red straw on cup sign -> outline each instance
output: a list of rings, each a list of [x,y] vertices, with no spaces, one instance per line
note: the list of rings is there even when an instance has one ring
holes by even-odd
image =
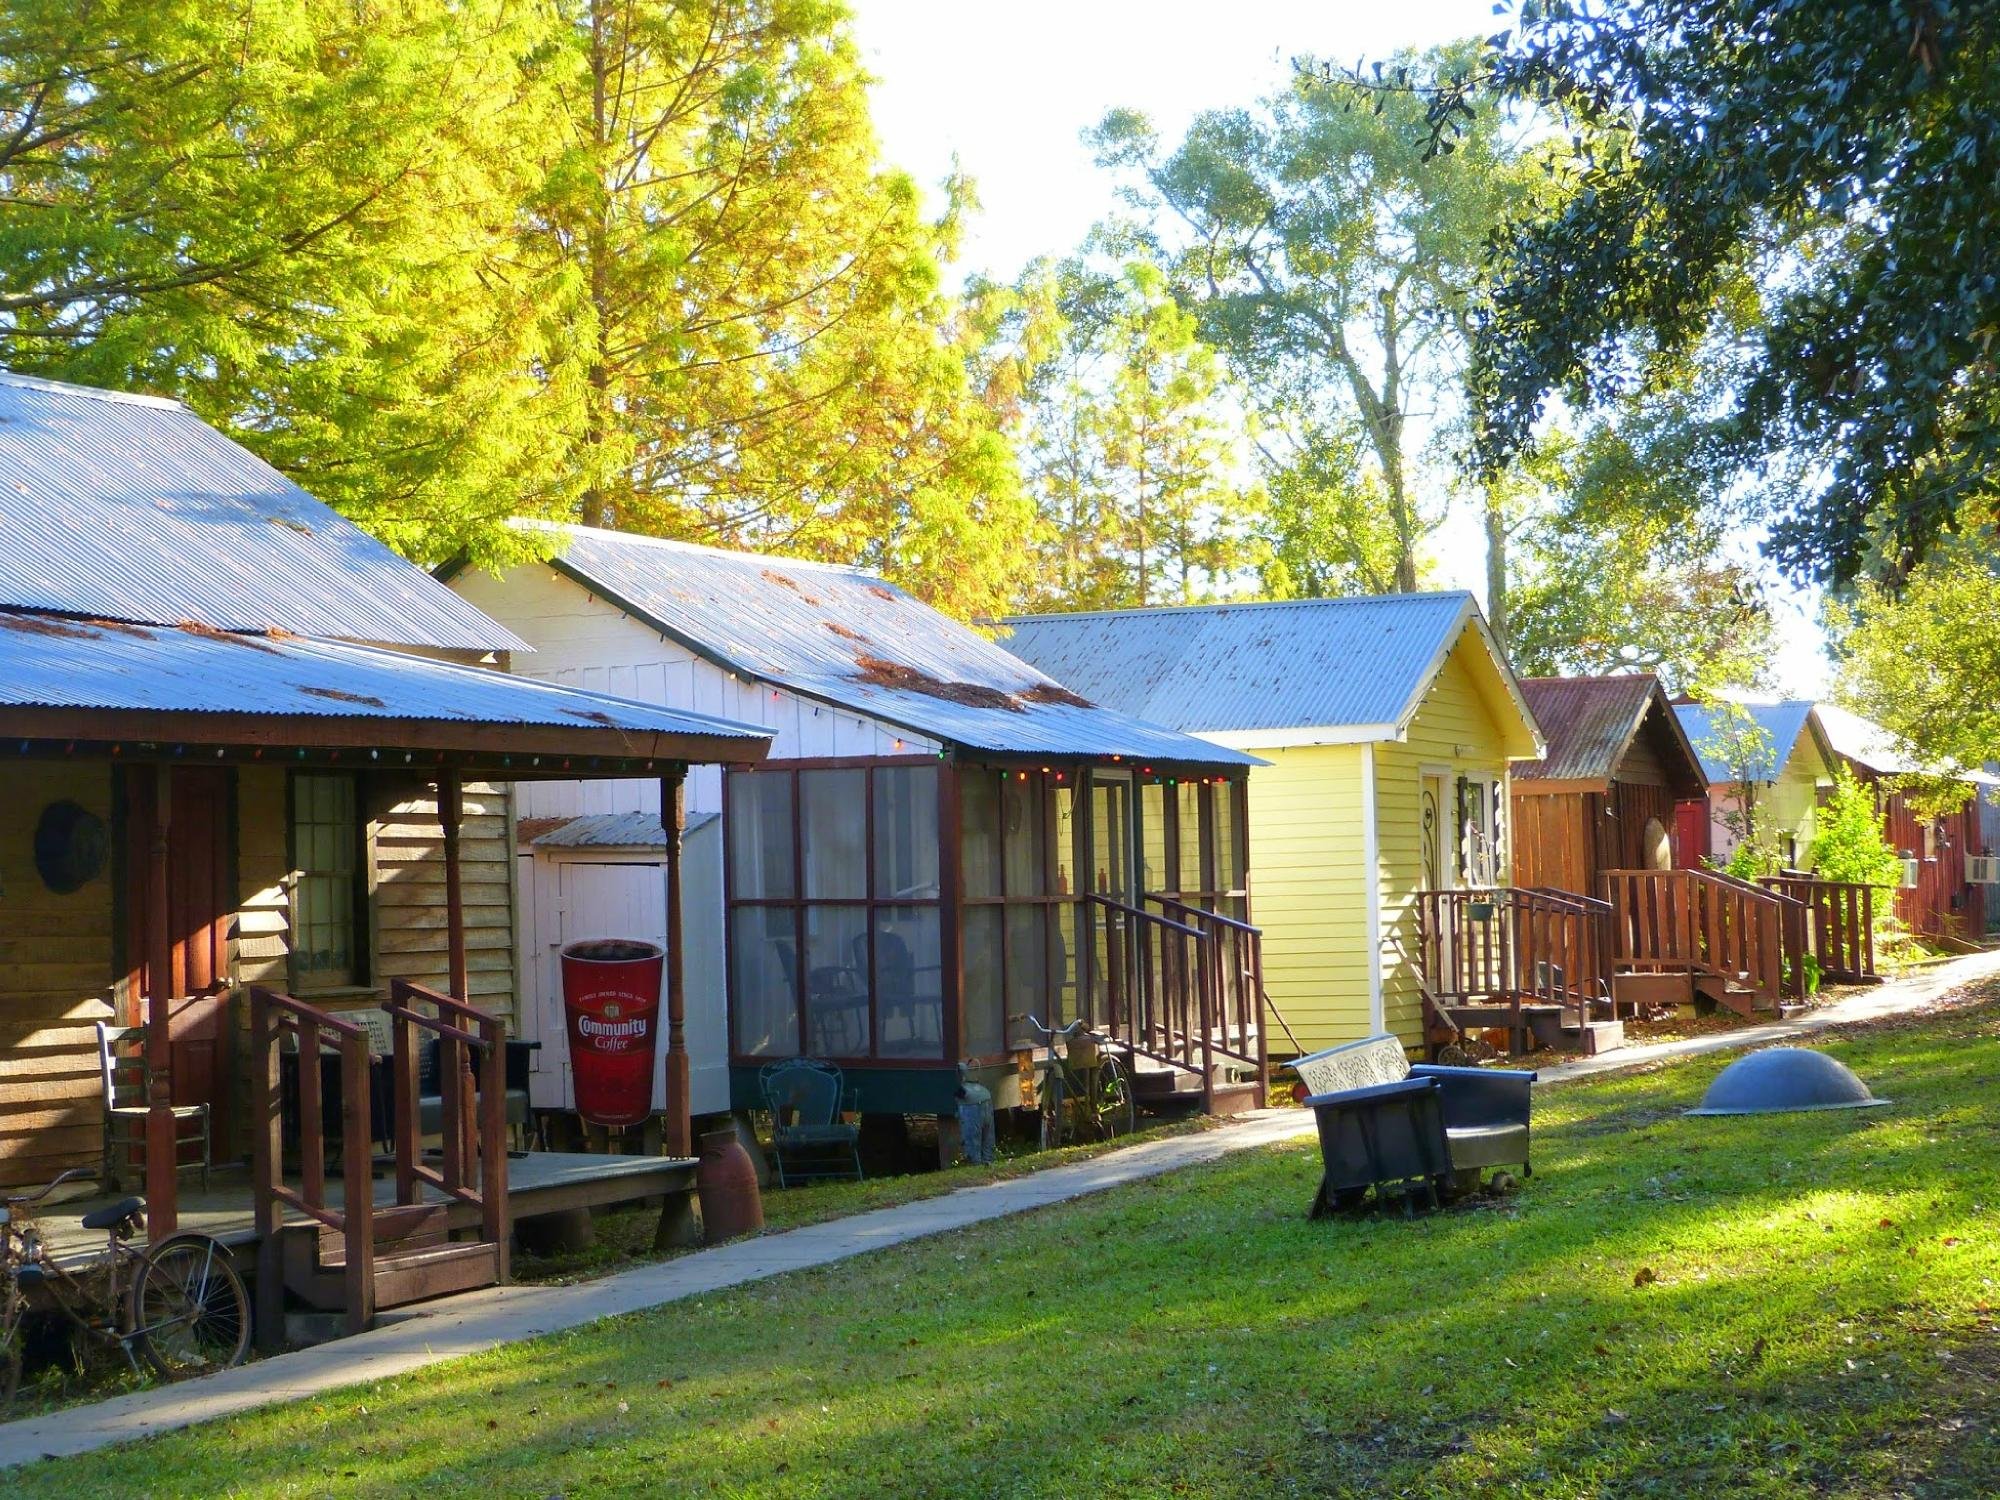
[[[635,1125],[653,1112],[653,1082],[664,953],[658,945],[627,939],[603,939],[568,944],[561,951],[564,1003],[577,1111],[589,1122],[610,1126]]]

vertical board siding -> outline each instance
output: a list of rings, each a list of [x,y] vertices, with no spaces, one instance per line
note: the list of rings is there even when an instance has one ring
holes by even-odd
[[[1377,745],[1377,804],[1381,902],[1381,956],[1385,1025],[1411,1048],[1422,1046],[1423,1021],[1419,979],[1416,894],[1423,886],[1421,782],[1426,771],[1442,771],[1453,777],[1468,772],[1504,778],[1507,771],[1506,736],[1480,691],[1469,654],[1482,648],[1468,632],[1452,650],[1403,739]],[[1507,868],[1512,846],[1508,830],[1502,827],[1501,869]]]
[[[1365,868],[1361,746],[1320,746],[1258,751],[1271,765],[1253,768],[1249,776],[1249,818],[1254,861],[1252,919],[1263,929],[1265,989],[1308,1051],[1366,1035],[1371,1024],[1370,954],[1367,933],[1368,872]],[[1273,1045],[1290,1046],[1280,1032]]]
[[[93,1022],[114,1019],[113,861],[75,892],[61,895],[48,890],[34,866],[34,830],[44,808],[61,799],[75,802],[111,824],[112,769],[107,766],[25,763],[8,768],[7,797],[0,800],[0,1187],[38,1184],[67,1168],[100,1160],[102,1111]]]

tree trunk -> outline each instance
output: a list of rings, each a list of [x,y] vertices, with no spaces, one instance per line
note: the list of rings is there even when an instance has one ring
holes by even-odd
[[[1507,532],[1498,485],[1490,482],[1485,489],[1486,574],[1488,623],[1501,649],[1506,652],[1510,646],[1507,589]]]
[[[581,523],[594,527],[611,527],[615,521],[614,504],[606,483],[605,460],[610,402],[608,261],[611,196],[607,191],[594,206],[585,239],[594,327],[592,331],[593,355],[587,374],[589,404],[585,427],[585,488],[578,507]],[[594,142],[601,157],[609,148],[607,81],[608,69],[605,5],[592,5],[590,56]]]

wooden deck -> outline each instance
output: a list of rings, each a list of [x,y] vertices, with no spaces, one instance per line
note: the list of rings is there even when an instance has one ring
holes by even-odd
[[[509,1217],[514,1221],[546,1213],[635,1202],[655,1197],[684,1198],[692,1191],[695,1160],[687,1158],[532,1152],[509,1157],[508,1172]],[[247,1166],[214,1169],[205,1191],[194,1176],[185,1177],[179,1201],[179,1228],[209,1233],[233,1246],[254,1246],[257,1240],[251,1174]],[[52,1249],[61,1257],[86,1257],[103,1249],[104,1231],[85,1231],[79,1221],[90,1210],[118,1201],[123,1195],[95,1195],[42,1205],[35,1219]],[[443,1195],[427,1189],[426,1201],[446,1204],[450,1228],[470,1228],[479,1225],[479,1206],[445,1199]],[[380,1208],[394,1205],[396,1186],[392,1169],[374,1179],[374,1201]],[[341,1185],[336,1177],[327,1183],[327,1195],[336,1205],[341,1202]],[[303,1214],[291,1214],[286,1222],[310,1223]]]

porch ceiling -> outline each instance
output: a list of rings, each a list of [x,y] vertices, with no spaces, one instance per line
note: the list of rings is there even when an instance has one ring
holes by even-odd
[[[295,748],[301,751],[426,752],[426,759],[484,762],[501,775],[631,773],[637,761],[751,763],[763,759],[771,739],[767,729],[612,697],[457,663],[381,649],[271,634],[227,633],[200,627],[140,626],[0,610],[0,736],[24,742],[62,741]],[[543,766],[537,757],[568,758]]]

